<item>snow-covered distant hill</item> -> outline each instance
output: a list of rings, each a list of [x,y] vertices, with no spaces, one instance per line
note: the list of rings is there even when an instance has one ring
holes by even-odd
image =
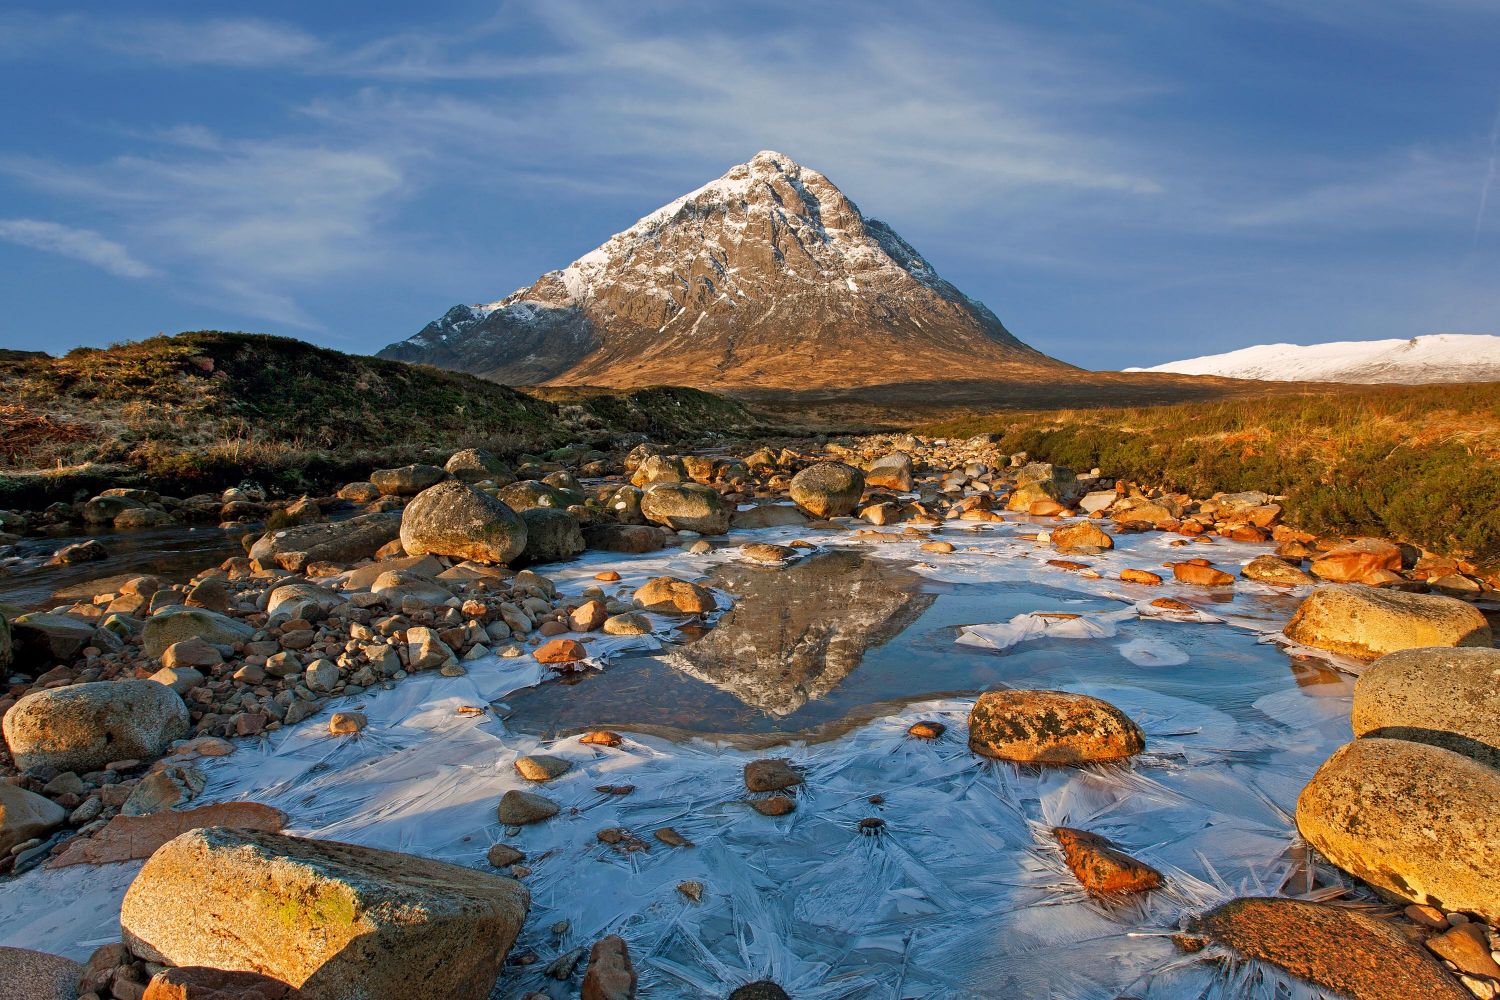
[[[1500,335],[1439,334],[1414,337],[1408,340],[1349,341],[1310,345],[1274,344],[1251,347],[1227,353],[1183,360],[1148,368],[1134,368],[1125,370],[1220,376],[1254,380],[1416,384],[1500,381]]]

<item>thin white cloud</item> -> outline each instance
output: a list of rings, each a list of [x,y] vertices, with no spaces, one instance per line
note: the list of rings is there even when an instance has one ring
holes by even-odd
[[[92,230],[72,227],[51,221],[17,218],[0,220],[0,239],[25,247],[78,260],[120,277],[143,278],[155,275],[156,270],[132,256],[125,247]]]
[[[208,18],[189,20],[156,17],[56,15],[14,12],[0,15],[0,56],[34,58],[84,49],[170,65],[207,65],[243,68],[281,66],[309,59],[323,48],[319,39],[295,26],[254,18]]]

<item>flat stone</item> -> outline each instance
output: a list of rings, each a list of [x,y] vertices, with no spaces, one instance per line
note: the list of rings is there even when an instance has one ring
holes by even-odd
[[[1281,898],[1246,898],[1230,901],[1189,924],[1189,932],[1227,947],[1246,958],[1268,962],[1308,982],[1354,1000],[1393,1000],[1397,998],[1422,998],[1426,1000],[1473,1000],[1436,961],[1411,942],[1392,924],[1348,908]]]
[[[551,781],[569,771],[573,765],[567,760],[559,757],[547,755],[532,755],[519,757],[514,763],[517,772],[529,781],[538,782]]]
[[[969,745],[972,750],[986,756],[1023,763],[1068,764],[1121,760],[1143,751],[1145,744],[1144,736],[1137,725],[1118,708],[1102,700],[1085,695],[1053,691],[995,690],[982,693],[969,714]]]
[[[777,817],[791,813],[796,807],[795,801],[789,797],[782,795],[777,795],[766,798],[750,800],[750,804],[755,810],[763,815]]]
[[[560,810],[559,805],[546,797],[517,790],[511,790],[504,793],[498,807],[498,818],[501,823],[508,825],[525,825],[547,819],[557,814]]]
[[[259,803],[245,802],[231,802],[206,805],[187,810],[168,810],[141,816],[117,815],[91,837],[72,839],[66,850],[48,863],[49,869],[81,864],[104,864],[149,858],[162,845],[191,829],[219,826],[276,833],[284,828],[287,816],[278,809]]]

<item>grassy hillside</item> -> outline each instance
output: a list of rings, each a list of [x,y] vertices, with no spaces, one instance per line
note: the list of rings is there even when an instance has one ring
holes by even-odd
[[[1100,468],[1106,474],[1203,494],[1216,490],[1260,489],[1284,495],[1287,520],[1311,531],[1377,533],[1489,563],[1500,562],[1500,383],[1410,387],[1367,387],[1332,395],[1280,396],[1162,406],[993,413],[944,421],[919,428],[921,433],[954,437],[986,433],[1001,434],[1000,447],[1079,469]]]
[[[638,430],[662,437],[752,423],[752,418],[737,404],[703,393],[665,388],[613,395],[596,403],[585,397],[564,405],[467,375],[333,351],[287,338],[236,333],[195,332],[49,357],[0,357],[0,507],[19,493],[52,492],[70,483],[141,481],[183,490],[254,476],[295,488],[367,472],[370,467],[443,455],[459,447],[482,446],[504,453],[548,449],[605,431]]]

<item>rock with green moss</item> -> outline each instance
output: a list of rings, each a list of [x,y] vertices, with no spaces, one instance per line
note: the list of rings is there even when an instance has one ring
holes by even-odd
[[[417,996],[477,1000],[487,997],[530,907],[528,891],[513,879],[425,859],[361,846],[254,831],[213,827],[190,830],[157,849],[131,885],[120,910],[125,942],[134,954],[153,963],[264,973],[300,989],[310,1000],[405,1000]]]

